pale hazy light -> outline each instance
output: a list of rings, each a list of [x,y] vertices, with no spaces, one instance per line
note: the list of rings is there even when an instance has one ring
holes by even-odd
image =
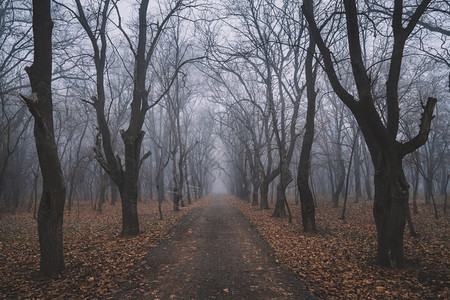
[[[224,183],[219,176],[217,176],[213,184],[212,183],[212,188],[211,192],[214,194],[223,194],[227,193],[227,189]]]

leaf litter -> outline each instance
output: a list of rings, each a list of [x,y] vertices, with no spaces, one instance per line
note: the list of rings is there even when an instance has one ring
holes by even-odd
[[[75,210],[70,214],[66,211],[64,217],[63,236],[66,270],[56,279],[45,279],[40,277],[38,273],[40,256],[36,222],[30,213],[0,214],[0,299],[21,299],[38,298],[51,299],[112,298],[116,295],[133,289],[135,294],[145,295],[151,292],[149,283],[145,275],[149,272],[147,264],[140,263],[150,249],[159,245],[161,241],[170,237],[172,229],[181,222],[182,217],[197,209],[207,206],[211,197],[207,196],[186,207],[181,207],[179,212],[174,212],[171,203],[163,203],[163,220],[159,220],[159,215],[156,202],[138,203],[138,210],[141,234],[134,237],[126,237],[120,236],[121,212],[119,203],[115,206],[105,205],[101,214],[93,210],[89,203],[81,206],[79,220]]]
[[[271,218],[272,210],[262,210],[229,195],[228,200],[247,217],[273,248],[276,261],[292,269],[310,292],[322,299],[450,299],[450,251],[449,232],[450,218],[449,214],[441,214],[440,220],[435,220],[431,206],[423,205],[419,206],[419,214],[412,216],[416,231],[420,233],[418,237],[411,237],[407,227],[405,232],[404,245],[407,266],[402,269],[390,269],[378,267],[375,263],[377,237],[372,214],[372,202],[348,203],[346,222],[339,219],[343,208],[333,208],[330,202],[320,201],[316,210],[316,224],[319,232],[312,234],[305,234],[302,229],[300,206],[291,204],[293,223],[289,224],[287,218]]]

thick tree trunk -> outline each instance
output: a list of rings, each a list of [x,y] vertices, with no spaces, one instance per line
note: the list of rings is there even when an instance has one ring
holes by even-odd
[[[403,248],[403,238],[406,220],[409,192],[409,186],[404,177],[402,166],[401,158],[387,157],[385,161],[380,157],[375,172],[375,191],[373,211],[378,235],[378,242],[377,261],[379,265],[387,267],[390,266],[403,267],[405,263]],[[387,165],[391,167],[389,173]]]
[[[309,187],[308,182],[308,175],[301,175],[300,177],[300,173],[304,173],[305,171],[304,169],[300,169],[301,167],[299,164],[299,176],[297,182],[298,188],[300,195],[301,210],[302,216],[302,220],[303,228],[304,232],[312,232],[316,231],[315,216],[315,208],[313,196]]]
[[[30,111],[33,115],[35,120],[34,133],[37,152],[43,180],[43,189],[38,212],[38,230],[41,256],[40,271],[45,277],[56,277],[65,267],[63,249],[63,235],[62,228],[65,197],[66,191],[54,135],[53,112],[53,107],[51,87],[52,63],[52,48],[51,37],[53,25],[50,13],[50,0],[33,0],[33,23],[34,45],[34,61],[32,66],[26,68],[30,81],[33,94],[31,99],[24,97]]]
[[[139,234],[139,226],[137,210],[137,185],[127,180],[124,184],[123,188],[119,188],[119,192],[121,197],[122,211],[122,230],[121,235],[126,236],[134,236]]]
[[[286,211],[285,206],[286,200],[285,196],[285,192],[283,189],[283,185],[281,181],[280,179],[280,181],[277,185],[276,190],[276,199],[274,211],[272,215],[272,217],[282,217],[286,216]]]
[[[137,209],[138,189],[138,177],[140,165],[140,148],[143,137],[143,131],[138,134],[134,134],[130,132],[126,132],[122,131],[121,133],[125,148],[125,170],[124,175],[122,178],[122,183],[118,185],[121,198],[122,208],[122,230],[121,234],[125,236],[134,236],[139,234],[139,226]]]
[[[63,246],[63,234],[62,229],[65,192],[63,181],[53,177],[55,181],[47,187],[45,183],[38,211],[38,229],[41,257],[40,270],[43,275],[51,278],[55,277],[65,269]],[[58,187],[53,186],[58,184]]]
[[[269,209],[268,195],[269,193],[269,183],[264,180],[263,180],[260,186],[260,209],[267,210]]]

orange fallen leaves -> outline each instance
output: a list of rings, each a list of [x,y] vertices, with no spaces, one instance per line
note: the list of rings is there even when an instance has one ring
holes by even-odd
[[[93,210],[87,205],[81,209],[79,220],[75,211],[70,215],[66,212],[64,218],[64,241],[66,270],[57,279],[51,280],[39,278],[36,272],[39,268],[39,247],[36,222],[30,214],[0,215],[0,299],[37,298],[52,299],[111,298],[117,293],[125,294],[130,293],[144,295],[146,291],[151,291],[146,274],[151,271],[149,266],[141,262],[151,248],[156,246],[164,239],[169,237],[173,227],[179,223],[184,215],[194,210],[208,205],[209,196],[186,207],[175,213],[168,202],[163,205],[164,219],[160,221],[156,203],[140,203],[138,208],[141,234],[135,237],[119,237],[121,218],[120,204],[113,206],[105,205],[103,213],[99,214]]]
[[[274,250],[275,260],[291,268],[310,291],[321,299],[450,299],[450,280],[449,276],[450,262],[448,231],[450,223],[450,215],[442,215],[439,221],[434,220],[432,207],[422,206],[418,215],[413,215],[414,224],[420,236],[415,238],[409,236],[408,231],[405,232],[405,254],[408,261],[407,267],[401,270],[386,269],[375,266],[376,242],[376,232],[372,214],[372,202],[350,203],[347,209],[346,223],[339,219],[342,208],[332,208],[331,204],[321,203],[316,211],[316,222],[319,230],[318,234],[306,234],[302,231],[300,206],[290,205],[294,218],[293,223],[289,224],[287,219],[271,218],[272,210],[265,211],[230,196],[228,200],[245,215],[269,243]]]

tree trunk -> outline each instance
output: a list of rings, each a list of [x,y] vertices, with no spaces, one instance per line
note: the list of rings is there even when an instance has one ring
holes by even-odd
[[[346,179],[344,197],[343,209],[342,213],[341,218],[345,223],[345,216],[347,201],[348,197],[349,181],[351,173],[351,168],[353,160],[353,156],[356,149],[357,140],[359,132],[359,128],[358,130],[355,134],[353,143],[352,145],[350,157],[348,169]]]
[[[108,175],[103,173],[104,172],[103,169],[100,169],[100,175],[101,179],[99,191],[98,195],[97,210],[98,213],[102,213],[103,205],[105,202],[106,204],[106,191],[107,187]]]
[[[66,193],[63,176],[54,135],[53,107],[51,87],[52,65],[52,46],[51,37],[53,25],[50,12],[50,0],[33,0],[33,23],[34,45],[34,61],[32,67],[26,67],[33,93],[31,99],[23,97],[35,119],[34,133],[37,152],[43,180],[43,189],[38,214],[38,230],[41,256],[40,271],[45,277],[56,277],[65,267],[63,249],[63,233],[62,228],[65,197]]]
[[[252,206],[258,206],[259,188],[259,180],[253,180],[252,200]]]
[[[447,207],[447,203],[448,197],[447,188],[450,176],[450,174],[447,174],[446,179],[446,181],[444,187],[445,187],[444,190],[444,210],[443,208],[444,213],[446,213]]]
[[[269,183],[264,180],[263,180],[260,186],[260,209],[267,210],[269,209],[268,195],[269,193]]]
[[[121,235],[126,236],[134,236],[139,234],[139,227],[137,209],[137,185],[129,180],[126,180],[123,187],[118,189],[121,197],[122,211],[122,230]]]
[[[134,236],[139,234],[139,226],[137,209],[138,187],[138,177],[140,165],[140,148],[143,137],[143,132],[139,135],[133,135],[131,132],[120,132],[125,145],[125,172],[122,180],[122,184],[119,184],[119,192],[121,197],[122,209],[122,230],[121,234],[125,236]]]
[[[272,217],[282,217],[286,216],[285,205],[286,201],[285,197],[285,193],[283,189],[283,185],[281,181],[280,179],[280,181],[277,185],[276,190],[276,199],[274,211],[272,215]]]
[[[439,192],[443,197],[446,193],[447,181],[448,174],[447,173],[447,165],[445,161],[445,159],[441,164],[441,176]]]
[[[248,182],[245,175],[243,176],[242,177],[242,182],[238,183],[239,185],[239,198],[240,198],[246,202],[250,202],[249,196],[250,192],[248,186]]]
[[[416,166],[414,166],[414,170],[413,189],[413,212],[414,214],[418,214],[417,198],[418,194],[419,178],[419,168]]]
[[[407,215],[407,221],[409,228],[410,232],[410,236],[415,237],[417,237],[418,236],[416,231],[415,230],[412,219],[410,211],[409,204],[406,210]]]
[[[339,199],[343,189],[345,180],[345,169],[344,162],[342,158],[341,152],[342,151],[338,150],[338,167],[337,165],[338,170],[336,170],[337,174],[335,174],[335,179],[337,180],[334,191],[332,195],[332,199],[333,207],[338,207],[339,205]],[[342,146],[338,145],[339,149]]]
[[[153,188],[154,184],[153,171],[151,165],[149,168],[149,171],[150,169],[148,181],[149,195],[150,200],[152,200],[154,199]]]
[[[362,59],[357,6],[356,1],[346,0],[344,3],[346,19],[347,39],[353,75],[358,93],[358,100],[342,86],[335,69],[331,54],[322,37],[313,17],[303,7],[303,11],[323,58],[327,74],[333,89],[352,112],[360,127],[370,152],[375,170],[375,193],[373,210],[378,236],[378,242],[377,263],[383,266],[393,265],[401,268],[405,262],[403,250],[403,238],[409,194],[409,185],[406,180],[402,165],[402,160],[404,156],[415,151],[427,141],[431,126],[431,122],[437,99],[429,97],[427,103],[423,107],[418,134],[406,142],[400,142],[396,140],[398,134],[400,115],[398,88],[404,47],[408,37],[427,8],[430,0],[424,0],[417,5],[414,16],[407,21],[407,26],[403,27],[403,1],[395,1],[392,19],[393,41],[388,78],[386,82],[386,125],[374,104],[374,98],[371,92],[372,81]]]
[[[277,186],[277,198],[274,211],[271,217],[281,217],[286,216],[285,207],[287,203],[286,194],[286,190],[290,182],[293,180],[291,172],[289,169],[289,165],[284,154],[282,154],[280,176],[280,180]]]
[[[424,192],[425,204],[429,204],[428,205],[432,204],[431,197],[431,192],[433,187],[432,186],[432,181],[429,177],[425,178],[424,176]]]
[[[403,248],[403,238],[406,221],[406,209],[408,204],[409,188],[404,176],[401,159],[392,155],[394,157],[386,157],[386,159],[379,158],[376,164],[375,177],[375,191],[373,211],[378,235],[378,242],[377,261],[379,265],[387,267],[390,266],[403,267],[405,263]],[[391,168],[391,172],[388,171],[388,164]]]
[[[354,156],[354,175],[355,181],[354,179],[355,187],[355,198],[354,203],[358,203],[361,197],[361,176],[360,167],[361,169],[360,162],[360,145],[358,141],[357,141],[355,145]]]
[[[163,218],[161,206],[163,201],[164,201],[165,195],[165,189],[164,174],[163,170],[160,170],[157,175],[156,181],[157,181],[156,187],[157,193],[158,203],[158,207],[160,218],[161,221]]]
[[[68,199],[67,208],[70,214],[72,208],[73,202],[73,195],[75,179],[75,174],[71,174],[69,180],[69,188]]]
[[[190,183],[189,178],[186,178],[186,186],[187,198],[189,206],[191,203],[192,205],[192,200],[190,187]]]
[[[181,196],[177,188],[175,186],[175,188],[173,192],[173,205],[174,211],[179,211],[179,205],[181,198]]]
[[[303,228],[304,232],[316,232],[315,215],[315,210],[314,199],[308,184],[309,178],[309,172],[307,171],[307,167],[302,167],[302,163],[300,162],[298,170],[299,175],[298,176],[297,183],[300,196],[301,209],[302,219]],[[305,173],[308,172],[308,174],[299,174],[301,173]],[[302,160],[302,158],[299,159]]]
[[[307,111],[304,137],[303,139],[298,168],[297,181],[297,185],[300,196],[303,231],[306,232],[316,232],[315,215],[315,208],[314,199],[309,185],[309,181],[311,169],[311,153],[314,137],[315,126],[314,122],[316,102],[316,93],[315,89],[316,73],[313,69],[313,65],[312,64],[315,47],[314,39],[310,39],[305,65],[305,69],[307,84]],[[312,13],[312,3],[308,2],[307,9]]]
[[[368,148],[364,147],[362,148],[363,152],[363,160],[365,163],[364,182],[366,195],[368,200],[373,200],[372,187],[372,182],[373,178],[374,177],[370,176],[371,164],[369,155],[367,153],[367,149]]]

